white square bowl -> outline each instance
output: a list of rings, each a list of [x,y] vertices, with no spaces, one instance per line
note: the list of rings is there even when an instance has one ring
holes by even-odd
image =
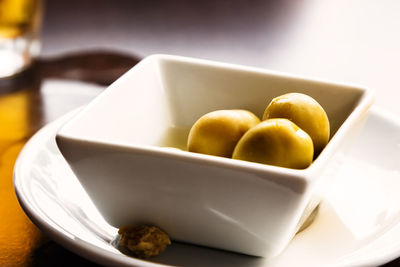
[[[144,59],[114,83],[59,130],[56,139],[58,147],[94,203],[107,222],[116,227],[132,224],[152,224],[162,228],[175,240],[258,256],[269,257],[277,255],[285,248],[309,214],[318,204],[324,189],[329,183],[343,156],[344,151],[359,132],[373,99],[371,92],[362,88],[306,79],[259,69],[196,59],[165,55],[154,55]],[[220,109],[246,109],[261,117],[265,108],[272,98],[288,92],[298,92],[308,94],[317,100],[327,112],[331,127],[331,139],[326,147],[309,168],[302,170],[297,170],[194,153],[170,148],[186,142],[185,135],[196,120],[208,112]]]

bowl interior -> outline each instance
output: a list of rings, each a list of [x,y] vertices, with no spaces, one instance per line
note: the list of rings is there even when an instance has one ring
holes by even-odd
[[[63,134],[69,136],[78,136],[83,139],[135,145],[168,146],[185,148],[187,134],[190,128],[197,119],[208,112],[220,109],[246,109],[261,117],[266,107],[273,98],[282,94],[292,92],[298,92],[307,94],[314,98],[323,106],[329,117],[332,137],[360,101],[365,91],[359,88],[299,78],[256,69],[200,60],[169,56],[152,56],[145,59],[114,83],[62,129]]]

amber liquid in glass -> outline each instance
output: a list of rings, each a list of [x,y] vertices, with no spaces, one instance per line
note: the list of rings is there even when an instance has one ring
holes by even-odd
[[[7,38],[14,38],[22,35],[28,32],[34,28],[37,19],[38,9],[37,11],[38,5],[37,1],[33,0],[0,0],[0,36]]]
[[[38,36],[41,14],[41,0],[0,0],[0,78],[7,77],[19,72],[28,66],[34,57],[39,53]]]

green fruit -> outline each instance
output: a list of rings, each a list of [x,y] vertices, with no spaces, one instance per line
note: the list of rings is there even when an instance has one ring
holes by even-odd
[[[231,157],[236,144],[246,131],[260,122],[259,118],[249,111],[243,110],[218,110],[206,114],[196,121],[189,132],[187,148],[188,146],[188,151],[224,157]]]
[[[232,158],[242,160],[266,164],[290,168],[301,169],[307,168],[312,162],[314,153],[312,140],[308,134],[292,122],[286,119],[269,119],[260,123],[246,132],[235,147]]]
[[[315,156],[316,157],[328,143],[330,134],[330,127],[328,118],[326,113],[320,104],[310,96],[299,93],[290,93],[274,98],[266,108],[263,116],[263,120],[274,118],[285,118],[290,120],[307,133],[311,138],[313,140]]]

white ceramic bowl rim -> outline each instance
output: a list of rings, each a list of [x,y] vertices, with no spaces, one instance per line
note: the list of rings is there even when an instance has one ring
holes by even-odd
[[[130,72],[136,71],[136,68],[148,61],[160,59],[191,63],[195,62],[196,64],[206,66],[211,65],[218,68],[226,68],[232,70],[248,71],[253,73],[274,75],[285,78],[292,78],[300,80],[322,83],[333,85],[351,87],[357,88],[365,92],[364,93],[355,108],[345,120],[336,132],[330,139],[328,144],[310,166],[304,169],[294,169],[270,165],[232,159],[196,153],[163,147],[158,147],[149,145],[133,144],[129,144],[118,142],[114,142],[107,140],[91,140],[73,136],[69,136],[59,131],[58,135],[73,139],[77,138],[84,142],[100,145],[109,146],[119,150],[133,151],[155,155],[166,156],[177,159],[201,163],[214,164],[234,168],[248,169],[260,171],[271,171],[288,175],[307,177],[309,172],[313,172],[314,169],[322,167],[322,163],[329,159],[330,154],[334,152],[333,146],[338,144],[345,134],[350,131],[351,126],[358,118],[362,113],[367,112],[373,102],[374,94],[372,90],[368,90],[356,85],[346,84],[285,73],[272,70],[258,68],[249,66],[245,66],[222,62],[173,55],[161,54],[154,54],[145,58],[111,85],[110,89],[117,86],[124,81],[128,77]],[[100,96],[88,104],[81,112],[83,113],[97,102],[100,98]],[[76,117],[67,122],[69,125]],[[103,93],[107,93],[107,89]]]

